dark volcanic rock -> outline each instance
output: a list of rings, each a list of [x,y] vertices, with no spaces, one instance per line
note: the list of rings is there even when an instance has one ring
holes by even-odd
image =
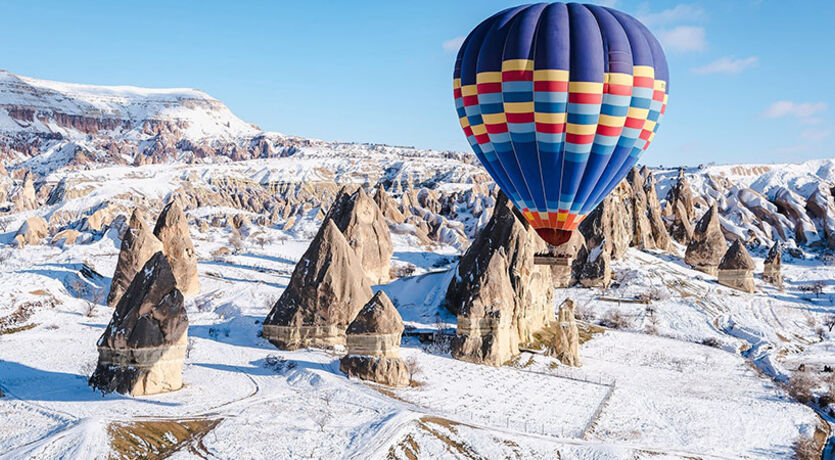
[[[158,240],[147,226],[140,211],[136,208],[132,214],[126,231],[123,237],[118,260],[107,299],[107,304],[112,307],[116,305],[136,274],[155,253],[163,250],[163,244]]]
[[[685,262],[692,267],[696,269],[712,275],[717,275],[718,266],[724,255],[727,247],[725,239],[720,226],[717,204],[714,202],[698,223],[694,230],[693,237],[687,247],[685,255]]]
[[[116,306],[111,320],[98,342],[99,357],[98,366],[89,381],[90,385],[104,393],[115,391],[126,394],[141,395],[177,390],[183,385],[181,373],[187,341],[188,318],[183,303],[183,296],[177,288],[176,280],[167,259],[162,252],[157,252],[136,275]]]
[[[290,350],[307,347],[331,347],[345,344],[346,328],[372,295],[369,281],[356,254],[332,220],[328,219],[323,224],[318,233],[295,268],[288,285],[266,318],[262,335],[279,348]]]

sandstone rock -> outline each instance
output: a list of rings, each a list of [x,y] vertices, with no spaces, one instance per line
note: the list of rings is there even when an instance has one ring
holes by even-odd
[[[328,219],[324,223],[297,265],[286,288],[264,321],[263,336],[279,348],[289,350],[307,347],[331,347],[345,344],[347,326],[372,296],[370,283],[364,273],[360,260],[332,220]]]
[[[656,189],[654,176],[648,170],[646,174],[645,190],[647,197],[648,216],[651,229],[656,248],[663,250],[669,250],[670,246],[670,238],[665,224],[662,218],[662,212]]]
[[[41,240],[47,236],[47,223],[45,219],[36,216],[26,219],[17,232],[14,238],[14,240],[19,248],[21,248],[26,245],[34,245],[39,244]]]
[[[561,245],[556,247],[549,247],[548,258],[547,262],[550,266],[552,276],[555,287],[562,288],[569,287],[577,281],[576,272],[576,262],[578,256],[585,246],[585,239],[583,235],[580,231],[573,231],[569,240]]]
[[[822,184],[818,184],[818,186],[809,197],[806,203],[806,207],[807,213],[815,219],[823,230],[824,236],[830,249],[835,249],[835,205],[830,189]]]
[[[644,249],[655,249],[655,243],[648,215],[648,198],[644,186],[644,178],[637,167],[633,167],[630,171],[627,177],[632,189],[630,204],[632,208],[631,213],[633,218],[632,223],[632,232],[631,245]]]
[[[197,268],[197,259],[190,236],[187,220],[182,208],[177,200],[172,200],[164,208],[157,219],[153,234],[162,242],[164,252],[170,263],[177,281],[178,289],[186,296],[191,296],[199,293],[199,284]]]
[[[558,359],[564,364],[576,367],[581,367],[579,352],[579,333],[575,317],[573,300],[567,298],[559,307],[557,323],[555,329],[555,338],[553,346],[548,348],[548,354]]]
[[[58,246],[62,246],[71,245],[75,244],[76,240],[80,234],[77,230],[71,229],[66,229],[59,232],[52,237],[50,244]]]
[[[381,184],[378,184],[375,191],[374,200],[380,209],[384,217],[395,224],[401,224],[405,222],[405,217],[398,208],[396,203],[387,194]]]
[[[776,286],[781,287],[783,281],[781,272],[782,250],[782,243],[777,242],[770,249],[765,259],[764,264],[763,280]]]
[[[113,317],[98,342],[99,358],[97,368],[88,381],[91,386],[105,393],[115,391],[136,396],[177,390],[182,387],[182,370],[187,344],[188,319],[183,303],[183,297],[176,285],[176,280],[170,265],[162,252],[157,252],[136,275],[114,310]]]
[[[722,259],[719,265],[718,282],[723,285],[747,292],[753,293],[755,289],[753,277],[753,272],[755,264],[742,243],[738,239],[730,247]]]
[[[492,217],[460,259],[455,276],[447,289],[446,307],[458,317],[458,334],[452,345],[453,356],[459,359],[499,366],[516,354],[520,343],[532,342],[534,333],[543,330],[553,318],[553,281],[549,266],[534,264],[534,255],[547,252],[547,246],[511,205],[504,194],[499,194]]]
[[[604,239],[596,246],[589,249],[584,245],[579,252],[574,268],[578,282],[585,287],[608,287],[611,282],[612,273],[611,266],[611,257],[606,249],[606,242]]]
[[[782,214],[787,215],[794,225],[795,233],[795,240],[801,244],[812,243],[820,239],[814,224],[806,213],[806,203],[803,197],[792,191],[784,187],[779,187],[775,193],[774,203]]]
[[[340,360],[340,370],[349,375],[391,386],[407,386],[410,380],[408,370],[399,352],[402,333],[404,329],[402,319],[392,303],[383,291],[378,291],[374,296],[361,310],[347,328],[347,355]]]
[[[683,214],[680,216],[682,220],[686,220],[692,222],[695,216],[694,200],[691,188],[685,177],[683,169],[679,169],[676,184],[669,190],[666,198],[668,204],[675,206],[675,203],[680,202]]]
[[[626,181],[622,181],[592,212],[588,214],[578,227],[579,231],[584,235],[586,244],[590,248],[599,246],[603,244],[602,248],[610,259],[618,259],[626,252],[632,240],[632,214],[629,203],[632,189]]]
[[[727,245],[720,226],[717,204],[714,202],[713,206],[708,210],[700,220],[694,230],[693,237],[687,247],[685,255],[685,262],[692,267],[696,269],[712,275],[716,275],[718,271],[718,266],[722,259],[726,251]]]
[[[687,216],[687,212],[684,204],[680,201],[675,201],[672,205],[672,222],[669,233],[674,240],[682,244],[687,244],[692,240],[694,231],[693,225]]]
[[[390,264],[393,251],[390,231],[381,210],[361,187],[352,193],[344,188],[340,192],[324,220],[331,219],[344,235],[350,246],[356,253],[367,276],[373,284],[384,283],[390,279]]]
[[[150,231],[140,211],[136,208],[132,213],[127,229],[121,241],[120,252],[115,271],[112,278],[110,290],[107,299],[107,304],[114,308],[138,272],[154,254],[164,250],[162,242]]]
[[[10,199],[14,206],[15,211],[19,212],[27,210],[32,210],[38,208],[38,203],[34,186],[33,176],[30,171],[26,170],[24,174],[22,185],[13,193]]]

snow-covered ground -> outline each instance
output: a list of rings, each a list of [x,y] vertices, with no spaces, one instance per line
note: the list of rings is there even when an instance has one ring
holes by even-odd
[[[819,321],[835,309],[829,300],[833,287],[827,283],[821,296],[807,301],[800,284],[835,277],[835,268],[808,261],[786,261],[786,291],[778,291],[759,282],[759,294],[739,294],[717,285],[714,279],[684,267],[678,258],[630,250],[624,260],[614,265],[619,286],[606,290],[574,288],[558,291],[558,299],[573,296],[585,311],[601,317],[615,307],[631,318],[631,330],[599,333],[581,346],[582,370],[556,366],[552,358],[525,352],[514,364],[497,369],[453,360],[442,348],[425,346],[412,337],[404,339],[403,357],[419,363],[418,386],[394,391],[348,378],[339,371],[338,356],[319,350],[280,351],[258,336],[260,323],[286,284],[308,241],[275,229],[264,229],[270,242],[262,247],[244,238],[244,247],[236,254],[214,258],[210,255],[230,238],[223,230],[213,229],[204,234],[192,228],[200,263],[201,295],[188,300],[190,349],[184,370],[185,388],[172,393],[136,398],[94,393],[86,384],[97,357],[95,343],[113,312],[101,303],[90,309],[88,300],[103,299],[118,253],[118,242],[108,236],[91,244],[66,247],[29,246],[21,250],[1,249],[7,258],[0,266],[0,317],[27,301],[35,304],[27,329],[0,336],[0,386],[6,395],[0,401],[0,458],[88,458],[109,452],[116,427],[138,422],[210,420],[219,422],[197,442],[186,438],[172,458],[190,458],[201,452],[215,458],[555,458],[681,458],[783,458],[800,434],[812,434],[819,419],[812,410],[791,400],[770,377],[748,363],[755,358],[760,368],[780,377],[803,362],[835,365],[829,341],[821,342],[808,330],[809,317]],[[383,286],[400,310],[408,327],[416,329],[454,328],[454,318],[440,307],[455,251],[449,247],[430,252],[396,237],[395,259],[415,264],[419,274]],[[653,287],[658,291],[653,322],[659,335],[643,334],[649,321],[645,305],[609,302],[598,298],[630,298]],[[294,363],[278,369],[264,364],[270,354]],[[696,343],[710,336],[721,342],[721,349]]]

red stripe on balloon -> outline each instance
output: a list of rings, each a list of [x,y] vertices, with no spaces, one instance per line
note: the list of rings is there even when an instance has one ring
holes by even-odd
[[[586,134],[584,135],[568,133],[566,136],[566,142],[580,145],[589,144],[593,143],[594,138],[594,134]]]
[[[632,87],[627,85],[605,84],[604,87],[604,93],[609,94],[623,96],[630,96],[632,93]]]
[[[454,91],[454,98],[457,99],[461,97],[462,97],[462,93],[461,88],[455,88]]]
[[[602,93],[569,93],[569,103],[595,104],[599,104],[602,103]]]
[[[602,125],[598,125],[597,134],[605,136],[610,136],[614,137],[616,136],[620,136],[622,132],[622,127],[615,127]]]
[[[534,113],[529,112],[527,113],[506,113],[506,118],[508,123],[529,123],[534,122]]]
[[[643,77],[635,76],[633,79],[633,86],[648,88],[654,88],[654,79],[650,77]]]
[[[625,125],[626,127],[634,129],[639,129],[643,127],[644,122],[645,121],[641,119],[628,117],[626,120]]]
[[[502,123],[500,124],[485,124],[486,129],[489,134],[497,134],[504,133],[508,132],[508,128],[506,124]]]
[[[471,95],[469,96],[464,96],[463,98],[463,102],[465,106],[473,106],[478,105],[478,96],[476,95]]]
[[[534,81],[534,90],[540,92],[564,92],[568,91],[568,81]]]
[[[558,124],[544,123],[538,122],[535,126],[536,131],[542,133],[558,134],[565,132],[565,123]]]
[[[477,90],[479,94],[496,93],[502,92],[502,87],[500,82],[492,82],[490,83],[482,83],[477,85]]]
[[[533,81],[533,71],[503,71],[502,74],[502,81]]]
[[[480,145],[489,143],[490,142],[489,137],[487,133],[483,133],[485,134],[476,135],[475,137],[477,141]]]

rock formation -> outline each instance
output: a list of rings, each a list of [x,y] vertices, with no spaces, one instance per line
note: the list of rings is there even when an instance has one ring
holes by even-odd
[[[112,307],[117,304],[137,273],[154,254],[164,250],[162,242],[150,231],[139,209],[135,209],[132,214],[126,231],[122,239],[118,261],[112,278],[110,290],[107,299],[107,304]]]
[[[648,208],[649,204],[647,194],[645,190],[644,178],[637,167],[633,167],[628,174],[627,179],[632,188],[630,202],[632,209],[632,232],[631,245],[644,249],[655,249],[655,241],[649,219],[648,214]]]
[[[324,223],[297,265],[286,288],[264,321],[263,336],[280,349],[291,350],[307,347],[331,347],[345,344],[347,326],[372,296],[370,283],[364,273],[360,260],[332,220],[328,219]]]
[[[647,197],[648,216],[651,229],[656,248],[663,250],[668,250],[670,246],[670,237],[668,233],[667,228],[663,221],[661,208],[656,189],[654,177],[651,172],[647,171],[645,186],[645,190]]]
[[[585,247],[585,240],[583,234],[579,231],[574,231],[568,241],[559,246],[550,248],[545,260],[550,266],[554,287],[563,288],[573,285],[577,280],[575,268],[578,256]]]
[[[381,183],[375,188],[374,200],[381,211],[384,217],[395,224],[401,224],[405,222],[405,216],[401,213],[393,199],[389,197]]]
[[[344,235],[350,246],[356,253],[367,276],[373,284],[384,283],[390,279],[390,264],[393,251],[390,231],[381,211],[375,202],[361,187],[352,192],[344,187],[340,192],[324,220],[331,219]]]
[[[77,230],[71,229],[66,229],[55,234],[50,240],[50,244],[58,246],[62,246],[71,245],[75,244],[76,240],[80,234]]]
[[[820,239],[814,224],[806,212],[807,204],[802,196],[784,187],[779,187],[776,191],[774,197],[774,203],[781,213],[789,217],[792,223],[795,233],[794,237],[797,242],[801,244],[811,243]]]
[[[594,210],[590,212],[580,224],[577,229],[584,235],[587,248],[593,248],[602,245],[603,249],[611,259],[619,259],[629,247],[632,240],[632,226],[633,218],[629,203],[632,189],[626,181],[622,181]]]
[[[574,303],[572,299],[567,299],[559,306],[557,323],[555,326],[555,337],[553,346],[548,348],[548,354],[558,359],[564,364],[577,367],[581,366],[579,355],[579,333],[574,312]]]
[[[783,281],[781,272],[782,250],[782,245],[778,242],[773,245],[769,251],[764,261],[764,265],[763,280],[776,286],[781,287]]]
[[[727,246],[719,222],[718,208],[716,202],[713,204],[700,220],[694,230],[693,237],[687,247],[685,255],[685,262],[692,267],[708,274],[717,275],[718,267],[726,251]]]
[[[38,203],[32,175],[30,171],[26,170],[24,174],[22,185],[14,192],[10,198],[16,212],[18,212],[35,209],[38,207]]]
[[[116,306],[111,320],[98,342],[99,358],[97,368],[88,381],[91,386],[105,393],[115,391],[136,396],[177,390],[182,387],[182,370],[187,344],[188,319],[183,303],[183,296],[177,288],[175,276],[167,259],[162,252],[156,252],[137,274]]]
[[[818,184],[818,186],[808,198],[806,204],[806,212],[815,219],[823,230],[824,236],[830,249],[835,249],[835,202],[829,189],[822,184]]]
[[[197,266],[197,259],[190,236],[187,219],[179,202],[175,199],[167,204],[158,217],[153,233],[163,244],[163,250],[169,261],[177,281],[178,289],[186,296],[191,296],[199,293],[199,284]]]
[[[666,199],[668,204],[681,203],[683,213],[681,218],[690,222],[694,219],[695,215],[694,199],[691,188],[684,175],[684,169],[679,169],[676,183],[668,192]]]
[[[753,293],[755,289],[753,274],[755,264],[742,243],[738,239],[730,247],[722,259],[719,265],[718,282],[723,285],[746,292]]]
[[[21,248],[26,245],[34,245],[39,244],[41,240],[47,236],[47,223],[45,219],[36,216],[26,219],[15,234],[14,240],[19,248]]]
[[[409,373],[399,351],[401,338],[404,327],[402,319],[392,303],[383,291],[378,291],[374,296],[361,310],[347,328],[347,355],[340,360],[340,370],[349,375],[391,386],[408,386],[410,379]]]
[[[612,276],[610,252],[606,250],[607,246],[605,239],[596,246],[589,248],[583,246],[578,254],[577,261],[573,268],[578,282],[585,287],[607,287],[610,285]]]
[[[452,343],[452,356],[458,359],[499,366],[518,353],[518,344],[531,342],[535,333],[545,328],[554,316],[553,305],[553,283],[549,265],[534,265],[534,255],[546,252],[547,246],[517,212],[503,193],[498,198],[491,218],[459,261],[456,273],[447,290],[446,307],[458,317],[457,336]]]

